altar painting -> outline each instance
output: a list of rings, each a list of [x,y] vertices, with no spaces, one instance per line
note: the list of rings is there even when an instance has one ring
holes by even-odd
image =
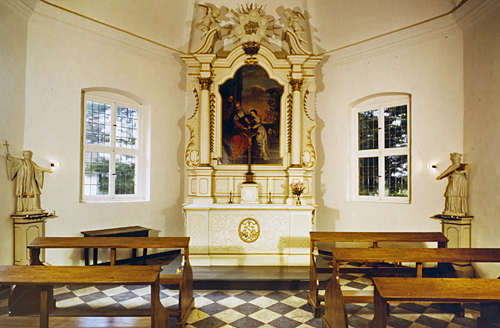
[[[221,139],[221,156],[218,160],[219,164],[248,164],[248,152],[250,147],[251,164],[283,164],[280,155],[280,122],[281,100],[284,88],[277,81],[270,79],[266,71],[261,66],[244,66],[236,72],[235,76],[224,83],[219,89],[222,100],[221,112],[222,116]],[[252,142],[249,148],[249,138]]]

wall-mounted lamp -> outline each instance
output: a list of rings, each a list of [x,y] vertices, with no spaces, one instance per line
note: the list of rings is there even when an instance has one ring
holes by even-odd
[[[428,163],[427,168],[433,168],[434,169],[438,167],[434,164],[429,164]]]
[[[51,167],[56,168],[61,166],[61,163],[51,163]]]

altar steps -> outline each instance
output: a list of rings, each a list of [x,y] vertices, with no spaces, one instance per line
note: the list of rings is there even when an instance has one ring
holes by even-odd
[[[225,290],[309,290],[309,266],[304,266],[291,267],[283,266],[205,266],[207,267],[198,266],[193,268],[194,289]]]

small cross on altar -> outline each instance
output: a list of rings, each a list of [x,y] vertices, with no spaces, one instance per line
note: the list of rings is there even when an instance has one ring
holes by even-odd
[[[248,157],[248,171],[246,174],[246,179],[242,186],[242,190],[241,203],[247,203],[258,204],[258,189],[257,184],[253,180],[253,174],[251,171],[251,166],[252,144],[252,137],[258,134],[256,133],[258,132],[249,130],[243,133],[248,139],[248,147],[247,151]]]
[[[252,147],[252,140],[253,136],[257,135],[257,133],[258,132],[249,130],[243,133],[248,139],[248,149],[247,153],[248,161],[248,171],[246,174],[246,178],[245,183],[254,183],[253,178],[253,174],[251,171],[251,167]]]

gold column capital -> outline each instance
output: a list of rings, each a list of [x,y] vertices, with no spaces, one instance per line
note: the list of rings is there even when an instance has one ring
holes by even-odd
[[[212,78],[209,77],[209,78],[198,77],[200,85],[202,90],[208,90],[213,81],[212,82]]]
[[[292,91],[300,91],[301,88],[303,83],[303,79],[291,79],[290,83],[292,87]]]

